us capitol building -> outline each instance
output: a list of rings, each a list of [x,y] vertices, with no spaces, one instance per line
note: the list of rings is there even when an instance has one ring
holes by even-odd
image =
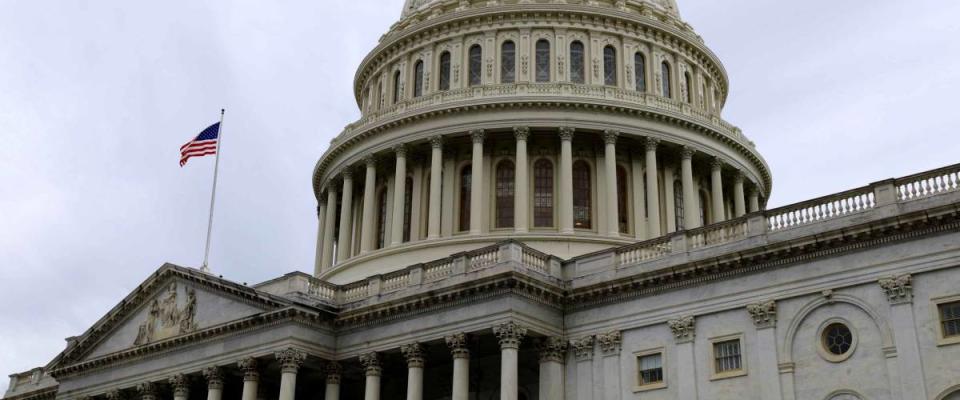
[[[319,230],[314,275],[295,272],[252,286],[166,263],[83,334],[67,339],[66,349],[41,368],[12,375],[6,400],[309,400],[336,399],[519,400],[704,399],[811,400],[960,399],[960,164],[869,185],[775,209],[765,208],[772,187],[772,172],[750,139],[720,116],[730,89],[723,65],[679,14],[675,0],[407,0],[402,16],[358,67],[353,91],[363,116],[338,135],[314,168],[313,189],[318,201]]]

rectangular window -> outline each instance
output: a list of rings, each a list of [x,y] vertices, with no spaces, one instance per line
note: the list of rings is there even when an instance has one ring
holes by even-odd
[[[662,353],[657,353],[644,356],[638,357],[639,385],[642,386],[650,385],[664,382],[663,381],[663,376]]]
[[[960,337],[960,301],[947,303],[938,305],[942,329],[943,338]]]
[[[742,370],[741,348],[740,339],[733,339],[714,343],[715,374],[722,374]]]

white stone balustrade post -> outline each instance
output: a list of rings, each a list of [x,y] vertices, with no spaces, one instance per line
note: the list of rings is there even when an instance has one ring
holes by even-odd
[[[683,198],[684,214],[684,227],[677,227],[678,230],[683,229],[689,230],[697,228],[701,226],[698,197],[694,185],[692,167],[692,157],[695,151],[688,147],[684,147],[681,152],[681,178]]]
[[[574,352],[577,361],[576,370],[577,381],[576,382],[576,400],[591,400],[594,398],[593,393],[595,383],[593,379],[594,335],[579,338],[571,341],[570,345]]]
[[[470,132],[473,145],[472,150],[471,177],[470,221],[470,226],[469,233],[473,235],[477,235],[482,233],[482,227],[483,209],[489,205],[485,198],[483,191],[484,185],[484,178],[483,174],[484,170],[484,151],[483,147],[484,143],[485,133],[484,129],[475,129]]]
[[[321,269],[326,270],[332,267],[334,259],[334,241],[336,218],[337,199],[338,195],[337,191],[333,188],[334,184],[329,184],[327,190],[327,198],[324,221],[323,250],[321,256]]]
[[[257,400],[259,389],[259,381],[260,377],[257,359],[251,357],[238,361],[238,367],[243,373],[243,377],[242,400]]]
[[[645,143],[646,185],[646,192],[648,223],[648,238],[655,238],[662,235],[660,210],[657,157],[656,150],[660,140],[653,138],[647,138]]]
[[[742,172],[738,172],[734,178],[733,196],[734,198],[734,217],[737,218],[741,217],[746,214],[745,196],[744,187],[744,180],[745,178]]]
[[[519,393],[519,374],[518,355],[519,345],[527,333],[527,329],[511,321],[493,327],[493,332],[498,338],[501,349],[501,357],[500,400],[517,400]]]
[[[711,163],[711,198],[713,219],[712,222],[715,223],[721,222],[726,220],[723,194],[722,171],[723,163],[721,159],[715,157]]]
[[[677,389],[677,400],[698,400],[698,395],[696,369],[696,362],[694,350],[695,328],[695,319],[691,316],[679,318],[668,321],[668,325],[674,335],[676,342],[676,359],[677,371],[679,378]]]
[[[219,367],[209,367],[203,370],[203,375],[207,382],[208,391],[207,400],[221,400],[224,385],[222,372]]]
[[[407,150],[404,145],[399,145],[394,148],[396,156],[393,198],[393,209],[391,229],[391,246],[396,246],[403,243],[404,216],[406,187],[406,156]]]
[[[615,237],[620,237],[619,223],[618,190],[616,168],[617,161],[616,156],[616,144],[619,132],[612,130],[606,130],[603,134],[605,149],[604,167],[606,186],[606,208],[608,236]]]
[[[753,320],[757,330],[756,347],[758,358],[758,365],[756,369],[758,374],[759,398],[775,400],[783,399],[780,382],[776,338],[777,309],[775,300],[748,305],[747,310]]]
[[[890,323],[896,341],[897,361],[899,365],[899,382],[901,386],[900,391],[904,399],[928,399],[925,387],[918,338],[916,327],[916,320],[913,310],[912,275],[904,274],[879,279],[878,283],[890,303]],[[892,380],[891,385],[897,382]]]
[[[332,361],[327,364],[325,369],[326,375],[325,383],[326,383],[324,400],[339,400],[341,379],[342,373],[342,368],[339,363],[335,361]]]
[[[563,363],[567,345],[566,341],[560,337],[549,337],[539,342],[538,346],[539,356],[539,388],[540,398],[544,400],[562,400],[564,387],[563,382]]]
[[[561,127],[559,133],[561,141],[560,169],[559,174],[560,179],[558,196],[559,210],[559,223],[560,233],[565,234],[574,234],[573,202],[572,193],[573,193],[572,160],[572,140],[574,135],[575,129],[571,127]]]
[[[189,392],[189,381],[185,374],[176,374],[169,378],[169,384],[173,391],[173,396],[174,400],[188,400]]]
[[[298,370],[306,359],[307,355],[304,351],[294,348],[288,348],[283,350],[275,352],[275,358],[280,362],[281,370],[281,379],[280,390],[278,400],[295,400],[295,393]]]
[[[377,163],[376,158],[372,155],[365,157],[366,173],[364,185],[364,193],[362,213],[361,244],[360,254],[362,255],[370,252],[374,250],[377,230],[376,223],[376,215],[377,210],[376,203],[376,185],[377,173],[376,169]]]
[[[378,353],[374,352],[368,352],[370,353],[361,354],[359,358],[360,363],[364,366],[366,380],[365,384],[364,399],[367,400],[379,400],[380,396],[380,383],[382,373],[382,369]]]
[[[529,127],[515,127],[514,132],[516,140],[515,191],[514,220],[515,233],[525,233],[529,231],[529,220],[528,216],[529,200],[529,183],[527,143],[530,132]]]
[[[152,382],[143,382],[138,384],[136,388],[137,391],[140,396],[140,400],[157,400],[156,387]],[[119,395],[119,392],[116,393]]]
[[[423,384],[424,366],[425,360],[423,352],[423,347],[418,343],[412,343],[401,347],[401,352],[407,362],[408,370],[407,395],[406,400],[423,400]]]
[[[341,172],[343,179],[341,198],[340,223],[337,243],[338,249],[337,256],[337,264],[341,264],[351,257],[352,228],[352,208],[353,182],[352,171],[348,168]]]
[[[442,169],[443,165],[442,140],[441,135],[430,138],[431,149],[431,165],[429,206],[428,223],[428,239],[435,239],[440,238],[441,234]]]
[[[467,344],[467,335],[464,333],[459,333],[444,337],[445,341],[451,351],[453,359],[453,379],[451,400],[468,400],[469,396],[469,375],[470,353]]]

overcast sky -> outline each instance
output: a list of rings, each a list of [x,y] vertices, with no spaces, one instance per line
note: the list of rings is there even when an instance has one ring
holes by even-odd
[[[311,169],[334,135],[359,116],[351,91],[354,68],[399,15],[403,0],[261,1],[257,0],[132,2],[123,0],[0,0],[0,285],[0,374],[9,374],[45,364],[65,346],[64,338],[82,333],[166,261],[196,267],[202,259],[213,158],[196,159],[180,169],[178,147],[218,118],[219,108],[226,107],[219,193],[211,260],[215,272],[235,281],[255,283],[295,270],[312,272],[316,232],[315,200],[311,188]],[[774,182],[773,207],[958,162],[958,94],[960,90],[960,2],[937,0],[680,1],[681,12],[725,63],[733,89],[723,115],[755,141],[773,169]]]

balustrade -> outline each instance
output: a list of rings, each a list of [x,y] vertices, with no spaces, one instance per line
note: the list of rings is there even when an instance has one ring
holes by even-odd
[[[898,200],[910,200],[922,198],[953,191],[960,190],[960,164],[953,165],[898,179],[896,181]]]
[[[770,230],[776,231],[830,219],[874,208],[876,205],[873,187],[864,187],[807,201],[793,205],[778,208],[766,212]]]

